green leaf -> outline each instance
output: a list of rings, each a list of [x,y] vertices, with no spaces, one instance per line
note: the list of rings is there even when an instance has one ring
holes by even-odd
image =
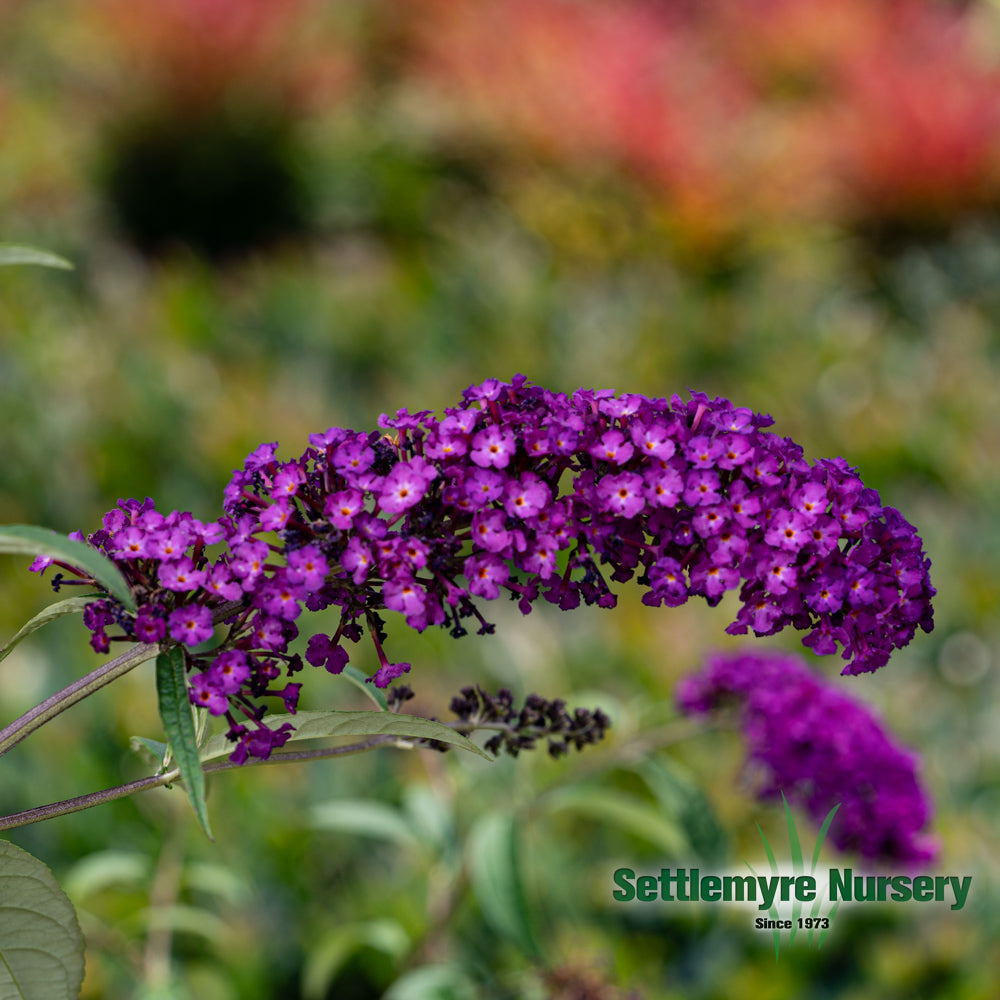
[[[705,793],[689,771],[677,762],[668,759],[658,760],[650,758],[633,769],[639,774],[655,796],[663,814],[674,821],[699,859],[710,864],[720,864],[729,856],[726,833]]]
[[[546,798],[550,811],[567,809],[619,828],[654,845],[671,857],[685,856],[690,850],[690,846],[681,828],[672,816],[666,814],[658,807],[634,795],[613,789],[591,786],[569,786],[558,790]]]
[[[133,735],[130,739],[130,747],[151,762],[155,763],[162,769],[166,766],[170,749],[169,744]]]
[[[374,686],[362,672],[352,665],[346,665],[343,670],[341,675],[361,690],[383,711],[388,711],[388,706],[386,696],[383,690]]]
[[[391,919],[382,919],[335,927],[307,951],[302,976],[302,997],[306,1000],[321,1000],[330,995],[330,988],[335,978],[351,957],[364,947],[383,953],[390,961],[399,962],[410,948],[410,939],[402,925]]]
[[[457,848],[458,841],[451,801],[443,794],[437,792],[429,785],[415,785],[409,784],[403,792],[403,807],[408,825],[419,838],[433,850],[435,854],[442,857]]]
[[[134,611],[136,606],[125,580],[112,562],[87,543],[70,539],[42,527],[27,525],[5,525],[0,528],[0,552],[27,555],[45,555],[74,566],[85,571],[128,609]]]
[[[0,243],[0,266],[19,265],[27,264],[67,270],[74,270],[74,264],[68,260],[53,253],[29,246],[10,243]]]
[[[205,801],[205,780],[201,765],[195,732],[195,726],[185,678],[185,653],[179,646],[157,655],[156,666],[157,690],[161,717],[170,747],[196,815],[207,836],[212,840]]]
[[[0,841],[0,996],[8,1000],[76,1000],[81,990],[84,974],[84,943],[74,908],[46,866],[26,852],[6,841]]]
[[[456,965],[426,965],[408,972],[395,981],[384,995],[383,1000],[472,1000],[481,995],[465,973]]]
[[[152,864],[150,857],[142,852],[109,849],[88,855],[74,864],[63,876],[63,883],[67,895],[79,903],[91,896],[112,886],[144,886],[148,881]]]
[[[228,931],[228,926],[224,919],[208,910],[195,905],[177,903],[167,906],[162,905],[150,908],[142,912],[148,931],[168,930],[173,934],[181,933],[201,937],[209,942],[217,944],[224,939]]]
[[[475,896],[487,922],[531,957],[541,958],[542,954],[525,894],[520,852],[519,830],[515,818],[506,812],[495,812],[481,818],[471,832],[469,841],[471,882]]]
[[[340,799],[317,805],[311,811],[311,826],[320,829],[332,830],[381,839],[411,848],[420,846],[420,842],[401,811],[383,803],[359,799]]]
[[[350,737],[391,736],[406,740],[433,739],[473,752],[488,760],[493,760],[488,754],[466,737],[441,723],[420,717],[379,711],[341,711],[332,710],[269,715],[263,720],[270,728],[276,729],[287,722],[296,727],[288,742],[329,737]],[[210,739],[203,748],[201,755],[203,761],[230,754],[233,747],[224,734],[218,734]],[[282,755],[279,750],[272,755],[272,761]]]
[[[81,613],[88,603],[93,601],[95,597],[76,597],[63,600],[48,606],[28,621],[0,650],[0,662],[4,659],[20,642],[52,620],[70,614]]]
[[[220,864],[194,861],[186,861],[181,874],[182,886],[200,895],[207,894],[215,897],[232,907],[249,907],[253,900],[253,890],[246,879],[245,870]]]

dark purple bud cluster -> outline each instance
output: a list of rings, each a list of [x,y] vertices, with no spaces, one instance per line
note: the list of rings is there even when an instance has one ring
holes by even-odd
[[[872,711],[813,674],[798,658],[777,654],[713,655],[702,671],[683,680],[676,693],[679,706],[686,714],[707,714],[735,706],[747,742],[748,760],[759,766],[760,798],[776,798],[782,791],[789,803],[804,808],[818,825],[834,806],[840,806],[827,835],[838,848],[870,860],[924,867],[934,859],[937,850],[931,838],[921,832],[931,816],[931,805],[917,778],[918,757],[893,743]]]
[[[592,711],[577,707],[571,715],[562,699],[548,700],[536,694],[529,694],[522,708],[516,709],[511,691],[502,687],[494,696],[477,687],[465,687],[451,702],[450,709],[461,721],[470,723],[470,728],[495,728],[499,731],[486,742],[485,748],[496,755],[502,750],[515,757],[523,750],[534,749],[538,740],[547,738],[549,755],[555,758],[565,755],[571,746],[579,750],[602,739],[611,723],[608,717],[599,709]]]
[[[303,665],[289,650],[302,609],[340,608],[340,623],[332,635],[312,635],[304,655],[307,662],[338,674],[350,659],[345,642],[356,643],[367,628],[380,664],[371,681],[383,688],[411,668],[386,657],[380,610],[398,611],[415,630],[438,624],[461,637],[471,622],[480,634],[493,631],[474,602],[509,594],[526,614],[539,597],[568,610],[582,603],[615,606],[611,584],[638,578],[647,604],[677,606],[696,595],[716,605],[726,591],[740,588],[741,609],[729,632],[769,635],[789,625],[809,632],[803,641],[820,654],[842,649],[849,673],[874,670],[932,621],[929,564],[914,529],[840,459],[807,463],[798,444],[765,431],[771,419],[696,392],[687,402],[603,391],[551,392],[517,375],[509,384],[491,379],[466,391],[461,405],[436,418],[427,411],[380,418],[383,433],[334,428],[310,436],[308,449],[298,459],[279,461],[274,443],[257,447],[225,489],[224,516],[207,525],[185,513],[156,511],[151,501],[121,501],[89,541],[117,563],[132,587],[140,610],[133,619],[109,597],[87,609],[94,648],[106,651],[112,625],[134,640],[182,642],[190,651],[209,637],[222,605],[239,602],[222,649],[192,656],[191,700],[216,715],[226,715],[242,752],[265,756],[281,737],[262,735],[263,696],[278,696],[294,711],[299,684],[275,685]]]

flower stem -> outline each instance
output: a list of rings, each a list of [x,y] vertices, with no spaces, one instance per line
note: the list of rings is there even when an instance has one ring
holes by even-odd
[[[160,652],[159,644],[138,644],[114,659],[98,668],[47,698],[0,731],[0,757],[31,733],[74,704],[125,674],[141,663],[153,658]],[[241,601],[232,601],[218,607],[213,613],[213,622],[217,623],[230,617],[244,606]]]
[[[178,768],[167,772],[138,779],[118,786],[0,817],[0,830],[11,829],[94,807],[141,791],[173,784],[181,779]],[[340,746],[301,751],[275,752],[267,759],[250,759],[241,764],[220,760],[204,764],[203,771],[207,774],[242,767],[310,761],[365,752],[383,746],[394,746],[400,749],[414,749],[417,743],[389,735],[376,735],[359,742]],[[506,728],[501,724],[475,724],[459,721],[444,724],[459,731],[468,732],[476,728]]]
[[[138,779],[110,788],[0,817],[0,830],[8,830],[83,810],[128,796],[138,792],[169,785],[180,781],[180,770],[175,768],[167,772]],[[275,753],[267,760],[250,759],[241,765],[225,760],[205,764],[202,771],[209,773],[243,767],[311,760],[361,753],[384,745],[392,745],[408,749],[414,746],[396,737],[388,736],[374,736],[369,739],[358,743],[338,747],[307,751]]]
[[[114,787],[0,817],[0,831],[12,829],[86,809],[122,798],[138,792],[169,785],[181,780],[179,769],[174,768],[167,772],[142,778]],[[400,749],[416,749],[421,742],[389,735],[374,735],[365,740],[340,746],[298,751],[275,751],[266,759],[251,758],[242,763],[235,763],[228,760],[216,760],[203,764],[203,773],[208,774],[238,768],[311,761],[361,753],[381,747],[390,746]],[[515,732],[517,728],[505,722],[475,722],[464,719],[442,724],[467,735],[478,729]]]
[[[129,671],[139,664],[156,656],[159,650],[158,644],[139,644],[129,650],[47,698],[0,731],[0,757],[31,733],[71,706]]]
[[[0,817],[0,830],[11,829],[85,809],[131,795],[136,792],[172,783],[180,778],[180,771],[175,769],[160,775],[156,775],[140,779],[111,788]]]

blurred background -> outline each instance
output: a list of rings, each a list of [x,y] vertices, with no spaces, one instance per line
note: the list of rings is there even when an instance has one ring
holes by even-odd
[[[737,732],[702,734],[675,719],[671,691],[713,649],[739,647],[724,631],[734,606],[649,610],[626,585],[615,613],[484,606],[497,635],[459,640],[389,622],[392,657],[413,661],[414,711],[445,716],[449,697],[468,682],[602,706],[615,721],[606,745],[559,762],[539,754],[498,762],[394,751],[302,767],[223,773],[209,786],[214,845],[199,832],[181,790],[163,790],[13,832],[9,838],[48,863],[77,906],[88,944],[85,998],[441,1000],[793,997],[994,999],[1000,966],[997,695],[1000,420],[1000,5],[986,0],[394,0],[0,0],[0,240],[37,245],[69,257],[76,270],[0,269],[0,520],[91,531],[119,497],[154,497],[158,506],[215,519],[229,474],[259,442],[278,440],[285,459],[302,453],[308,434],[334,425],[374,429],[379,413],[453,406],[468,384],[521,372],[549,388],[606,387],[661,396],[698,389],[768,413],[813,458],[842,455],[921,531],[933,563],[937,624],[876,675],[838,680],[840,660],[813,660],[817,669],[880,712],[901,741],[920,751],[942,848],[939,872],[975,876],[967,907],[869,907],[843,912],[822,950],[783,947],[780,962],[744,913],[716,907],[634,909],[610,902],[612,870],[690,864],[733,870],[762,855],[756,821],[774,844],[785,844],[781,809],[755,800]],[[148,663],[20,745],[5,759],[0,801],[4,814],[149,774],[128,737],[161,735]],[[97,664],[81,623],[62,619],[22,646],[0,666],[3,724]],[[53,598],[23,559],[0,557],[0,632],[5,638]],[[304,688],[302,708],[364,707],[349,683],[317,673]],[[757,645],[799,650],[797,635],[779,635]]]

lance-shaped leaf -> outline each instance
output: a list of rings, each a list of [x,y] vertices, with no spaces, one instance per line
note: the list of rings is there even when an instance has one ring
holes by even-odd
[[[592,819],[602,824],[613,826],[654,845],[669,857],[683,857],[692,851],[682,828],[675,818],[665,812],[659,804],[654,804],[633,794],[601,786],[579,785],[560,788],[545,796],[544,803],[550,811],[570,810],[580,816]]]
[[[11,265],[22,265],[27,264],[67,270],[75,269],[73,263],[62,257],[48,251],[25,245],[9,243],[0,243],[0,266]]]
[[[519,830],[515,818],[505,812],[495,812],[481,818],[472,831],[469,842],[471,881],[476,898],[487,922],[521,949],[526,954],[537,958],[542,954],[531,909],[528,904],[524,884],[524,874],[520,854]]]
[[[79,995],[84,975],[84,943],[74,908],[46,866],[31,855],[6,841],[0,841],[0,997],[11,1000],[75,1000]]]
[[[347,664],[340,675],[357,687],[383,711],[388,711],[387,699],[383,690],[370,683],[368,677],[355,667]]]
[[[209,824],[205,800],[205,780],[200,761],[192,709],[186,684],[184,651],[178,646],[158,655],[156,663],[156,679],[160,714],[172,753],[198,820],[209,839],[213,839]]]
[[[70,614],[81,613],[88,603],[92,601],[94,597],[74,597],[54,603],[41,611],[28,621],[0,650],[0,662],[4,659],[20,642],[52,620]]]
[[[165,769],[167,764],[170,751],[169,744],[138,736],[131,736],[130,741],[130,748],[141,754],[149,763],[155,763],[160,769]]]
[[[399,808],[380,802],[370,802],[364,799],[339,799],[312,807],[310,824],[318,829],[332,830],[385,840],[407,848],[420,848],[420,839],[412,828],[407,816]]]
[[[434,740],[467,750],[492,761],[488,754],[462,734],[439,722],[420,717],[381,711],[340,711],[332,710],[269,715],[263,720],[271,729],[277,729],[286,722],[296,727],[288,742],[329,737],[365,738],[375,736],[395,737],[404,740]],[[233,745],[223,733],[210,738],[202,749],[201,757],[205,761],[232,753]],[[274,753],[271,759],[279,758],[281,753]]]
[[[115,597],[129,610],[135,610],[135,604],[126,582],[115,565],[87,543],[74,540],[41,527],[28,525],[5,525],[0,528],[0,552],[27,555],[45,555],[83,570]]]

